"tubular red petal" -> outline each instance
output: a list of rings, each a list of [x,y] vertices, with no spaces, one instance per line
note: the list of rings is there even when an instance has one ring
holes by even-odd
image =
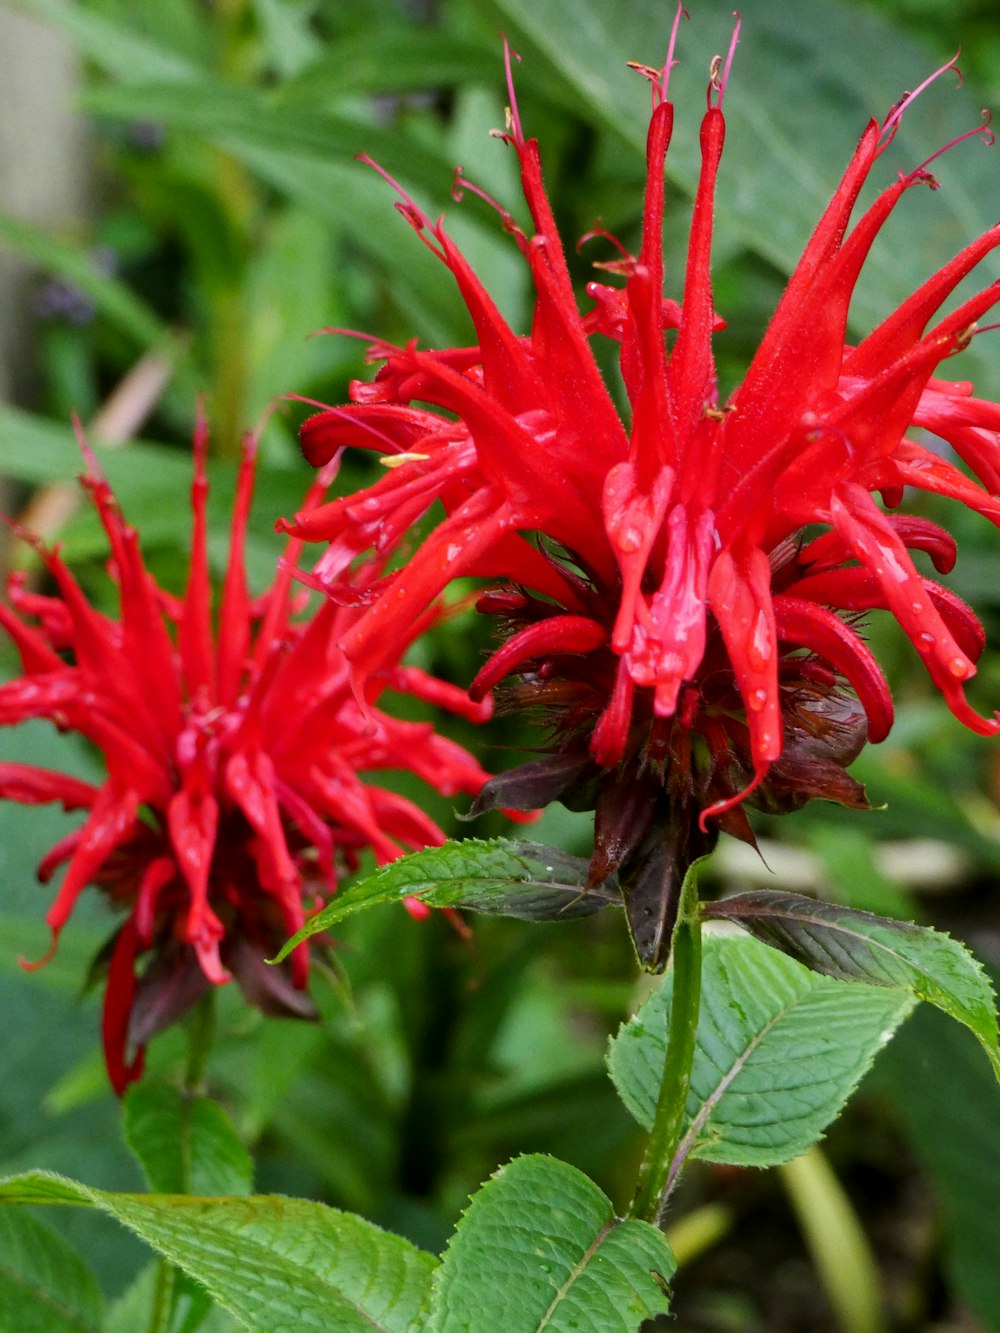
[[[25,672],[33,675],[44,672],[63,671],[64,662],[39,632],[24,624],[5,606],[0,603],[0,623],[13,640],[18,651]]]
[[[476,563],[511,523],[507,509],[488,493],[480,492],[472,497],[431,534],[406,566],[394,574],[390,592],[380,598],[348,629],[343,639],[343,647],[360,681],[389,662],[397,661],[410,641],[412,626],[424,609],[452,579],[476,571]]]
[[[208,979],[215,984],[222,984],[230,979],[222,965],[218,953],[218,945],[225,931],[208,902],[209,879],[217,836],[219,817],[218,801],[210,792],[182,787],[172,798],[166,812],[171,845],[179,867],[188,888],[189,899],[184,928],[185,939],[194,947],[203,971]]]
[[[971,607],[953,592],[925,578],[924,585],[933,603],[961,649],[973,662],[977,662],[986,646],[986,634],[982,624]]]
[[[213,698],[215,689],[211,619],[211,597],[207,550],[206,504],[208,486],[205,468],[208,434],[207,425],[203,417],[199,416],[193,442],[194,474],[191,491],[191,501],[193,517],[192,542],[188,582],[183,601],[183,611],[179,631],[179,642],[187,687],[191,697],[203,691],[207,698]]]
[[[129,1061],[128,1054],[128,1030],[135,989],[134,967],[138,943],[133,923],[128,919],[119,933],[111,957],[102,1013],[102,1034],[106,1065],[111,1083],[117,1095],[122,1096],[130,1083],[141,1077],[144,1065],[144,1050],[140,1047]]]
[[[628,652],[629,669],[635,683],[655,688],[655,711],[658,716],[670,716],[675,709],[678,692],[683,682],[694,678],[704,656],[706,637],[706,596],[709,574],[716,543],[714,515],[709,511],[701,512],[693,521],[683,504],[678,504],[671,511],[666,526],[668,543],[662,583],[650,600],[648,611],[637,623]]]
[[[672,406],[672,417],[678,432],[678,450],[685,453],[703,416],[705,405],[715,398],[715,369],[711,345],[714,317],[711,277],[712,225],[717,174],[724,144],[725,124],[721,111],[713,107],[704,117],[701,129],[702,166],[694,204],[686,269],[682,317],[677,338],[667,366],[666,375]],[[687,460],[693,471],[703,467],[703,461],[689,455]]]
[[[79,834],[68,869],[54,901],[46,914],[46,921],[56,938],[72,911],[79,894],[97,875],[114,850],[131,836],[135,828],[139,801],[133,790],[120,790],[109,781],[102,787],[93,803],[90,814]]]
[[[597,622],[584,616],[563,615],[544,620],[528,626],[510,638],[489,660],[476,676],[469,688],[470,698],[481,699],[498,683],[526,662],[541,656],[588,653],[607,644],[607,629]]]
[[[926,591],[923,580],[914,567],[901,540],[866,492],[856,485],[844,485],[834,494],[831,510],[837,529],[852,548],[856,557],[875,577],[882,589],[887,604],[916,648],[935,682],[951,703],[957,683],[974,675],[975,667],[951,634]]]
[[[718,623],[745,707],[755,771],[753,784],[743,795],[742,799],[762,781],[768,767],[781,753],[782,727],[777,674],[777,638],[770,589],[770,568],[766,557],[760,549],[752,548],[738,557],[728,550],[720,552],[711,570],[708,586],[709,603]],[[715,817],[736,802],[730,801],[713,806],[705,815]]]
[[[441,419],[429,412],[396,404],[350,404],[343,407],[326,410],[306,419],[300,428],[299,439],[305,459],[314,467],[322,467],[346,446],[368,448],[390,454],[412,452],[424,436],[439,434],[442,424]]]
[[[14,800],[22,804],[32,805],[58,801],[67,811],[92,807],[98,794],[99,788],[70,776],[31,766],[13,762],[0,762],[0,799]]]
[[[633,411],[630,459],[639,470],[639,483],[647,487],[664,467],[677,465],[676,427],[672,420],[673,405],[667,389],[666,354],[662,329],[662,296],[663,274],[662,246],[664,162],[673,126],[673,105],[665,101],[656,107],[651,117],[646,146],[647,177],[644,208],[642,249],[627,284],[627,310],[622,339],[621,370]]]
[[[929,450],[911,441],[902,440],[894,452],[892,463],[901,483],[957,500],[1000,527],[1000,498],[989,494],[955,467]]]
[[[217,664],[219,702],[226,708],[235,702],[242,683],[251,638],[251,605],[247,583],[245,560],[246,534],[254,488],[257,447],[256,437],[248,436],[244,441],[231,523],[229,555],[220,603]]]
[[[615,767],[624,756],[629,734],[634,694],[634,684],[626,662],[623,658],[618,665],[615,682],[610,701],[595,725],[590,744],[590,750],[596,761],[604,767]]]
[[[631,462],[623,462],[610,469],[604,482],[602,504],[606,529],[622,577],[622,588],[611,642],[616,652],[624,652],[632,640],[641,597],[641,585],[653,547],[659,536],[673,488],[674,471],[666,466],[656,476],[648,493],[640,489],[635,468]]]
[[[775,599],[774,607],[777,632],[782,641],[807,648],[823,657],[837,671],[846,678],[857,695],[868,719],[868,739],[874,743],[884,740],[891,728],[893,720],[893,707],[887,684],[873,655],[859,635],[834,614],[822,607],[793,596],[783,596]]]
[[[135,674],[145,711],[167,745],[180,724],[180,691],[176,672],[173,667],[174,653],[159,607],[159,590],[143,561],[136,532],[125,523],[109,485],[92,462],[90,474],[84,481],[109,541],[120,591],[122,646],[128,665]]]
[[[409,666],[401,666],[379,672],[379,678],[389,688],[401,691],[457,714],[477,723],[486,721],[492,715],[492,704],[486,699],[475,701],[471,700],[467,691],[431,676],[420,668]]]

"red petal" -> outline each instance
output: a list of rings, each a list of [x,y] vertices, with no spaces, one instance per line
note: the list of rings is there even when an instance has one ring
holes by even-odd
[[[480,699],[500,681],[526,662],[541,656],[587,653],[607,644],[607,629],[596,621],[582,616],[556,616],[528,626],[508,639],[479,672],[470,686],[469,693],[473,699]]]
[[[113,1088],[119,1096],[123,1095],[129,1084],[141,1077],[144,1065],[144,1050],[140,1047],[128,1063],[127,1034],[135,987],[134,965],[137,949],[136,935],[132,921],[127,920],[119,933],[111,956],[102,1013],[102,1033],[106,1065]]]
[[[783,596],[775,599],[774,608],[779,639],[815,651],[848,680],[857,695],[868,718],[868,739],[875,744],[888,736],[893,720],[893,706],[887,685],[876,660],[859,635],[834,614],[822,607],[795,597]]]
[[[0,762],[0,798],[31,805],[60,801],[66,811],[92,807],[99,792],[97,787],[66,775],[14,762]]]

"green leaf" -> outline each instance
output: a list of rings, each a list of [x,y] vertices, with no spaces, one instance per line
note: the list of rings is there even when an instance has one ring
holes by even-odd
[[[445,196],[453,176],[453,165],[443,153],[420,142],[401,131],[334,112],[317,113],[314,107],[287,106],[254,88],[206,80],[191,84],[152,84],[106,87],[87,92],[83,106],[95,116],[129,121],[138,118],[154,119],[170,129],[198,133],[213,142],[242,143],[255,148],[267,148],[289,154],[309,154],[319,160],[350,159],[363,149],[391,172],[403,172],[411,180],[438,182],[441,195]]]
[[[411,1333],[423,1323],[435,1258],[361,1218],[308,1201],[277,1196],[219,1199],[107,1192],[44,1172],[29,1172],[0,1182],[0,1203],[91,1205],[110,1215],[204,1286],[216,1302],[252,1329],[291,1329],[324,1333]]]
[[[433,1333],[463,1333],[471,1329],[524,1333],[545,1328],[550,1333],[597,1329],[602,1333],[633,1333],[641,1320],[668,1311],[665,1285],[676,1265],[660,1230],[642,1221],[618,1219],[606,1194],[579,1170],[554,1158],[536,1155],[520,1157],[498,1171],[473,1197],[445,1253],[434,1282]]]
[[[127,83],[148,81],[181,82],[197,77],[200,72],[198,67],[176,52],[126,28],[121,21],[95,13],[90,7],[66,0],[20,0],[21,6],[39,18],[62,30],[80,52],[106,72]]]
[[[242,162],[257,176],[342,232],[371,262],[384,269],[392,261],[392,293],[411,327],[426,341],[445,345],[470,336],[468,316],[457,292],[442,276],[440,261],[416,241],[392,208],[393,196],[387,185],[368,169],[354,161],[331,159],[311,153],[293,153],[256,144],[248,137],[222,135],[218,143]],[[406,264],[395,262],[406,246]],[[487,241],[494,239],[484,228],[479,229]],[[497,239],[496,248],[504,249],[502,237]]]
[[[1000,1179],[1000,1089],[968,1035],[936,1011],[922,1007],[891,1045],[878,1069],[879,1091],[888,1090],[902,1126],[935,1188],[942,1215],[942,1234],[946,1263],[956,1287],[989,1333],[1000,1333],[1000,1230],[997,1226],[997,1183]]]
[[[91,299],[101,314],[143,348],[157,347],[169,341],[169,331],[154,312],[121,281],[101,271],[93,255],[85,246],[61,239],[9,215],[0,213],[0,244],[43,269],[72,283]]]
[[[308,0],[252,0],[261,33],[262,44],[266,57],[283,77],[289,77],[314,63],[324,51],[324,44],[311,27],[314,5]]]
[[[102,1327],[102,1301],[96,1282],[76,1250],[53,1229],[28,1215],[0,1210],[0,1327],[18,1333],[95,1333]],[[16,1321],[10,1319],[16,1311]]]
[[[875,1055],[915,1005],[907,993],[825,978],[749,938],[708,936],[704,943],[701,1008],[685,1120],[672,1177],[689,1156],[735,1165],[770,1166],[793,1159],[815,1143],[839,1112]],[[609,1056],[610,1073],[629,1111],[648,1129],[652,1124],[665,1056],[673,977],[669,973],[661,986],[612,1040]]]
[[[394,191],[372,171],[352,160],[363,149],[395,176],[436,217],[448,195],[455,167],[450,153],[439,151],[400,131],[335,113],[318,113],[313,106],[288,105],[251,89],[204,82],[192,87],[105,88],[88,95],[86,106],[95,114],[117,118],[154,117],[175,130],[199,134],[243,162],[256,175],[335,226],[381,268],[392,262],[394,295],[404,304],[408,320],[425,339],[466,340],[472,332],[459,294],[437,260],[411,236],[393,209]],[[510,273],[518,305],[525,276],[516,248],[492,217],[456,209],[463,247],[472,233],[479,277],[490,286],[504,314],[509,313],[504,283],[494,282],[497,268],[507,284]],[[400,246],[406,246],[406,264],[396,263]],[[483,136],[484,152],[489,150],[489,140]]]
[[[527,920],[568,920],[589,916],[621,900],[616,890],[604,885],[586,890],[589,862],[553,848],[525,841],[468,839],[424,849],[385,865],[340,894],[286,943],[274,961],[279,962],[304,940],[360,910],[385,903],[400,903],[410,896],[433,908],[457,908]]]
[[[337,320],[331,279],[336,253],[331,245],[330,228],[318,219],[299,209],[284,209],[271,218],[261,250],[252,257],[247,271],[248,347],[251,387],[247,409],[251,420],[257,419],[273,399],[293,386],[299,389],[320,376],[331,360],[345,355],[345,341],[310,337],[316,330]],[[304,493],[305,479],[300,473],[300,484]]]
[[[764,942],[827,976],[898,988],[932,1004],[969,1028],[981,1043],[999,1079],[1000,1071],[997,1015],[992,986],[981,965],[963,945],[944,934],[931,929],[792,894],[764,891],[747,893],[704,906],[706,917],[734,922]]]
[[[175,1268],[164,1265],[162,1261],[153,1259],[139,1274],[110,1308],[101,1333],[134,1333],[138,1330],[165,1327],[152,1321],[163,1318],[164,1307],[168,1310],[165,1328],[171,1333],[231,1333],[245,1326],[214,1304],[205,1289]]]
[[[342,38],[330,45],[319,61],[282,88],[282,100],[317,107],[352,95],[384,93],[397,97],[404,93],[476,83],[491,87],[500,84],[502,76],[499,42],[491,47],[463,38],[441,25],[381,24]]]
[[[253,1177],[253,1162],[224,1110],[209,1098],[182,1093],[178,1088],[149,1078],[129,1088],[124,1105],[124,1125],[127,1144],[141,1164],[150,1189],[162,1193],[213,1195],[248,1195]]]
[[[70,480],[84,470],[83,458],[69,423],[58,423],[0,403],[0,470],[20,480],[38,484]],[[146,443],[132,442],[127,448],[111,452],[97,451],[102,467],[106,467],[120,501],[128,503],[120,493],[122,478],[127,490],[130,474],[134,474],[137,485],[144,476],[147,489],[158,492],[161,506],[165,491],[183,497],[191,480],[191,461],[183,453]],[[176,529],[176,517],[170,519]]]

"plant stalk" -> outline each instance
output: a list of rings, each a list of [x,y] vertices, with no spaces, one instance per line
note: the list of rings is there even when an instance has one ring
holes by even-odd
[[[215,1032],[215,986],[211,985],[190,1012],[187,1019],[187,1056],[183,1081],[184,1090],[190,1095],[202,1092],[205,1071]]]
[[[653,1126],[639,1173],[637,1185],[630,1211],[633,1215],[661,1226],[672,1184],[671,1167],[681,1139],[694,1055],[700,1005],[701,979],[701,925],[695,865],[685,875],[679,910],[671,944],[673,982],[666,1055]]]

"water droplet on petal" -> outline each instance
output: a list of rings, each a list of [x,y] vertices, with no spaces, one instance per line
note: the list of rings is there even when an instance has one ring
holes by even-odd
[[[640,549],[642,542],[642,533],[636,526],[631,526],[618,530],[615,534],[615,543],[619,551],[625,554],[630,554]]]

